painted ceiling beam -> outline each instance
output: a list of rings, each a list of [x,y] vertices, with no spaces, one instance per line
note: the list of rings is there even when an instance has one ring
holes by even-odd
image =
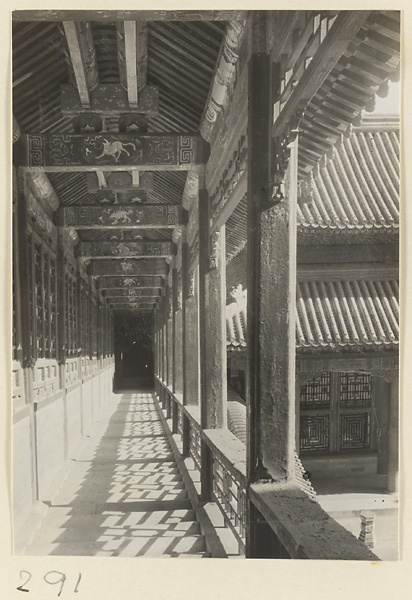
[[[104,276],[99,279],[99,289],[104,290],[110,290],[112,291],[116,289],[120,290],[145,289],[152,290],[161,288],[164,282],[163,278],[161,276],[157,276],[145,275],[147,276],[136,275],[130,276],[130,274],[126,276]]]
[[[107,288],[103,291],[103,295],[107,298],[120,297],[125,297],[129,298],[134,297],[150,297],[157,298],[161,292],[161,288],[138,288],[129,286],[127,289],[111,288]]]
[[[28,10],[17,10],[13,12],[13,21],[31,21],[58,22],[67,20],[76,21],[86,21],[109,22],[129,20],[158,21],[226,21],[246,18],[246,11],[237,10],[128,10]]]
[[[62,208],[63,224],[68,227],[74,227],[79,230],[84,229],[139,229],[162,228],[172,229],[177,226],[185,224],[185,216],[183,208],[178,205],[141,205],[139,206],[119,205],[108,207],[86,206],[74,206]]]
[[[45,135],[39,134],[26,134],[21,136],[20,166],[37,167],[50,172],[93,171],[158,170],[189,170],[192,166],[205,164],[209,156],[209,144],[196,134],[113,134],[105,133],[103,134]]]
[[[143,260],[139,259],[121,260],[116,259],[110,260],[106,258],[101,260],[94,259],[89,266],[89,272],[92,276],[109,277],[124,277],[130,281],[139,276],[156,276],[165,277],[167,274],[167,266],[164,259],[157,259]],[[158,285],[158,280],[154,279],[150,286]]]
[[[84,258],[167,258],[175,255],[175,244],[172,242],[156,241],[139,241],[135,242],[81,242],[78,247],[78,255]]]
[[[156,302],[142,302],[139,300],[136,302],[127,302],[124,298],[119,301],[115,300],[109,300],[109,304],[113,306],[120,306],[126,308],[129,306],[134,309],[137,308],[153,308],[156,306]]]

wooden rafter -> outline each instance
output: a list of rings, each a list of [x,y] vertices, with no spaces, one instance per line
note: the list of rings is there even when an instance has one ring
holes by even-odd
[[[137,40],[136,21],[124,21],[124,34],[125,56],[126,78],[127,91],[129,104],[131,108],[137,108],[138,104],[137,65],[136,57],[137,51]]]
[[[95,51],[90,27],[89,23],[77,23],[73,21],[63,21],[63,25],[68,45],[71,60],[78,90],[81,104],[83,108],[90,108],[91,102],[90,93],[96,87],[98,80]]]

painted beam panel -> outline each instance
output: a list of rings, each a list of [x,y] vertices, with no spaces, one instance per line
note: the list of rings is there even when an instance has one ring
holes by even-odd
[[[163,284],[163,278],[160,276],[128,276],[127,277],[121,276],[105,276],[100,278],[99,285],[100,290],[112,290],[116,289],[120,290],[137,289],[149,289],[149,290],[161,288]]]
[[[13,21],[38,21],[51,22],[68,20],[79,21],[83,21],[87,20],[107,22],[130,20],[159,21],[229,21],[233,19],[245,19],[247,15],[246,11],[238,10],[129,10],[45,10],[18,10],[13,12]]]
[[[157,298],[161,292],[161,288],[141,288],[127,287],[129,288],[118,289],[114,288],[106,289],[104,292],[104,296],[109,299],[114,298],[129,298],[136,297],[140,298],[142,297]]]
[[[49,135],[35,134],[21,135],[23,149],[20,166],[40,167],[47,171],[94,171],[103,169],[107,171],[115,170],[122,171],[126,169],[163,170],[188,170],[193,165],[203,164],[208,159],[209,145],[198,135],[182,134],[146,134],[142,135],[128,134],[104,134]]]
[[[78,249],[79,256],[93,258],[112,258],[116,257],[120,258],[135,257],[143,258],[162,257],[169,257],[174,255],[175,251],[175,246],[173,242],[141,241],[136,242],[80,242]]]
[[[152,275],[165,277],[167,270],[167,266],[165,261],[160,259],[142,260],[137,259],[133,260],[105,260],[93,260],[89,267],[90,274],[96,276],[123,276],[130,277]]]
[[[77,229],[119,229],[117,228],[128,229],[167,228],[173,228],[184,223],[184,216],[182,207],[175,205],[155,205],[129,206],[117,205],[109,208],[90,206],[84,206],[66,207],[62,209],[65,226],[75,227]]]

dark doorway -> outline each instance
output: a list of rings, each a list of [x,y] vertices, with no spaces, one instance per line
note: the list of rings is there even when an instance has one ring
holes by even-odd
[[[154,325],[153,314],[140,313],[129,311],[115,313],[114,326],[115,356],[115,389],[153,387],[154,375],[153,327]]]

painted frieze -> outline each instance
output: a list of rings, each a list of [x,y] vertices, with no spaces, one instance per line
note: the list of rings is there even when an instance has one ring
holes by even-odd
[[[168,205],[150,205],[138,206],[117,205],[115,206],[106,208],[90,206],[82,206],[68,207],[64,208],[64,222],[69,226],[74,226],[79,229],[98,229],[117,228],[122,227],[122,229],[129,228],[172,228],[180,224],[183,220],[183,210],[180,206]]]
[[[71,167],[83,170],[93,170],[97,167],[103,167],[108,170],[121,166],[140,167],[149,167],[153,170],[158,169],[178,169],[187,170],[194,164],[201,164],[208,159],[208,145],[197,135],[159,134],[134,135],[130,134],[120,134],[116,135],[105,133],[96,135],[53,135],[31,134],[22,136],[25,149],[25,156],[26,166],[35,166],[58,170],[67,170]]]
[[[136,242],[119,242],[81,242],[79,246],[79,255],[94,258],[110,258],[115,257],[122,258],[133,257],[137,258],[166,257],[172,256],[175,252],[175,245],[171,242],[142,241]]]
[[[90,273],[95,276],[116,276],[133,277],[137,275],[153,275],[166,276],[166,265],[164,260],[153,259],[149,260],[131,259],[126,261],[116,260],[105,259],[101,260],[93,260],[90,266]]]

